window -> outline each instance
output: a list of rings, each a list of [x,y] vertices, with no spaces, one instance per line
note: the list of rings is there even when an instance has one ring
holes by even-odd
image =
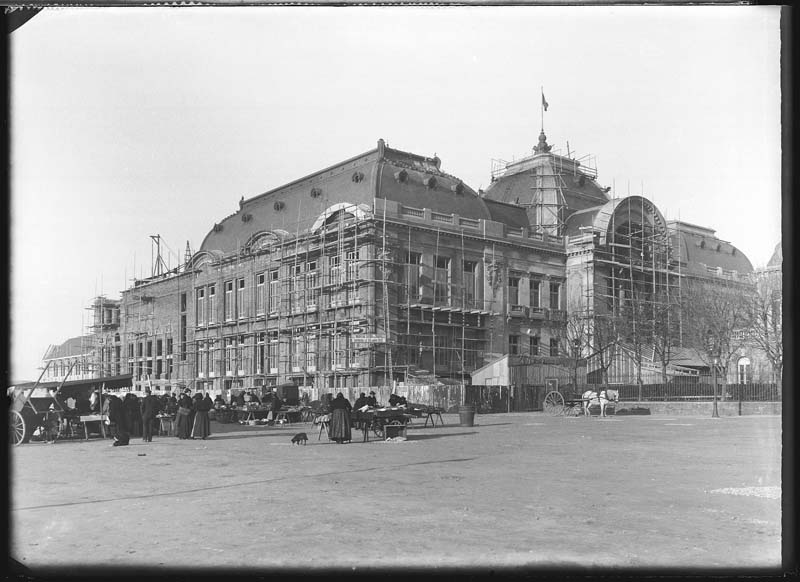
[[[469,308],[475,307],[476,291],[476,262],[470,261],[463,261],[463,279],[464,301],[464,307]]]
[[[519,278],[515,277],[509,277],[508,282],[508,305],[519,305]]]
[[[234,289],[234,281],[227,281],[224,285],[225,290],[224,301],[225,321],[229,321],[233,320],[234,316],[234,305],[235,303],[233,291]]]
[[[751,367],[751,363],[748,357],[743,357],[738,360],[737,367],[737,382],[741,384],[747,383],[752,380]]]
[[[236,347],[234,338],[225,338],[225,375],[232,375],[234,370],[236,369]]]
[[[128,356],[129,358],[133,358],[134,356],[134,344],[128,344]]]
[[[317,269],[317,265],[316,261],[308,262],[308,272],[306,276],[306,287],[307,307],[316,307],[319,302],[320,290],[318,284],[319,279]]]
[[[551,338],[549,343],[550,345],[550,356],[558,356],[559,354],[558,339],[556,338]]]
[[[519,355],[519,335],[509,335],[509,355]]]
[[[560,309],[560,295],[561,283],[552,281],[550,283],[550,309],[556,310]]]
[[[342,282],[342,278],[341,257],[337,255],[329,257],[329,284],[339,284]]]
[[[156,343],[156,356],[162,356],[163,354],[163,340],[157,338]]]
[[[185,293],[181,293],[180,296],[180,312],[182,313],[186,311],[187,307],[187,294]]]
[[[152,352],[153,342],[151,341],[147,341],[146,346],[146,357],[151,358],[152,356]]]
[[[531,336],[529,339],[529,355],[534,356],[539,356],[539,336]]]
[[[261,374],[265,373],[266,349],[266,334],[262,332],[257,335],[257,343],[255,349],[255,361],[254,374]]]
[[[171,338],[167,338],[166,341],[166,355],[170,357],[173,353],[173,339]]]
[[[269,309],[270,313],[276,313],[278,310],[280,296],[279,295],[279,271],[276,269],[269,271]]]
[[[237,279],[237,287],[236,310],[238,318],[243,318],[247,316],[247,308],[245,295],[246,283],[245,278]]]
[[[305,338],[302,336],[294,336],[290,344],[291,348],[290,358],[291,366],[291,371],[295,372],[301,370],[304,363],[305,345]]]
[[[257,274],[256,283],[256,314],[260,315],[264,314],[265,310],[266,288],[266,273]]]
[[[217,309],[216,302],[216,292],[215,285],[209,285],[208,290],[208,322],[213,324],[216,320]]]
[[[200,288],[196,290],[196,325],[204,325],[206,322],[206,315],[205,292],[205,288]]]
[[[180,324],[180,357],[181,361],[186,361],[187,357],[187,340],[186,319],[186,315],[181,315]]]
[[[268,335],[267,356],[267,360],[265,363],[265,373],[273,373],[272,370],[278,371],[279,351],[280,344],[279,343],[277,332],[272,332]]]
[[[347,280],[352,281],[357,280],[359,276],[359,271],[358,252],[352,251],[347,253]]]
[[[408,297],[410,301],[416,301],[420,299],[421,295],[420,279],[421,265],[421,254],[410,252],[408,258],[407,272],[406,275]]]
[[[446,257],[437,257],[435,259],[434,303],[441,304],[450,305],[450,259]]]
[[[143,355],[144,350],[144,346],[143,342],[138,342],[137,347],[137,357],[141,358]]]
[[[541,281],[537,279],[531,279],[529,283],[530,299],[530,307],[538,309],[540,306],[540,293]]]

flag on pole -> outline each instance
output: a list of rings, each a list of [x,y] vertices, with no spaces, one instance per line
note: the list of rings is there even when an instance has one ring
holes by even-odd
[[[548,107],[549,104],[547,102],[543,93],[542,91],[542,104],[544,111],[547,111]]]

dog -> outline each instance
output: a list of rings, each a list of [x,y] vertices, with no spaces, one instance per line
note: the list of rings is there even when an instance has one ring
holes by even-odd
[[[292,444],[301,444],[306,445],[308,438],[306,432],[302,432],[297,434],[291,439]]]

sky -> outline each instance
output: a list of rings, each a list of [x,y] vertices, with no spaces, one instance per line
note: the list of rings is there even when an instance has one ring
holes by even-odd
[[[548,142],[563,154],[591,155],[603,186],[612,186],[615,196],[645,195],[669,218],[710,227],[745,253],[756,267],[765,265],[781,237],[779,7],[580,7],[454,7],[56,8],[44,10],[11,34],[10,84],[11,238],[11,379],[36,380],[45,349],[85,332],[92,297],[101,293],[113,299],[136,278],[150,275],[153,255],[150,235],[161,235],[170,268],[181,261],[187,242],[196,251],[213,224],[236,211],[241,197],[248,198],[372,149],[382,137],[390,147],[442,159],[442,169],[476,189],[488,186],[492,159],[511,160],[529,155],[541,129],[541,90],[550,104],[543,120]]]

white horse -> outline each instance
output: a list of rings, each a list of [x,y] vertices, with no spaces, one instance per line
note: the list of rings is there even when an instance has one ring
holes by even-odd
[[[609,389],[605,389],[598,392],[590,390],[583,393],[582,397],[584,413],[586,417],[590,417],[589,407],[593,404],[600,405],[600,417],[606,417],[606,407],[609,402],[617,403],[619,398],[617,390]]]

